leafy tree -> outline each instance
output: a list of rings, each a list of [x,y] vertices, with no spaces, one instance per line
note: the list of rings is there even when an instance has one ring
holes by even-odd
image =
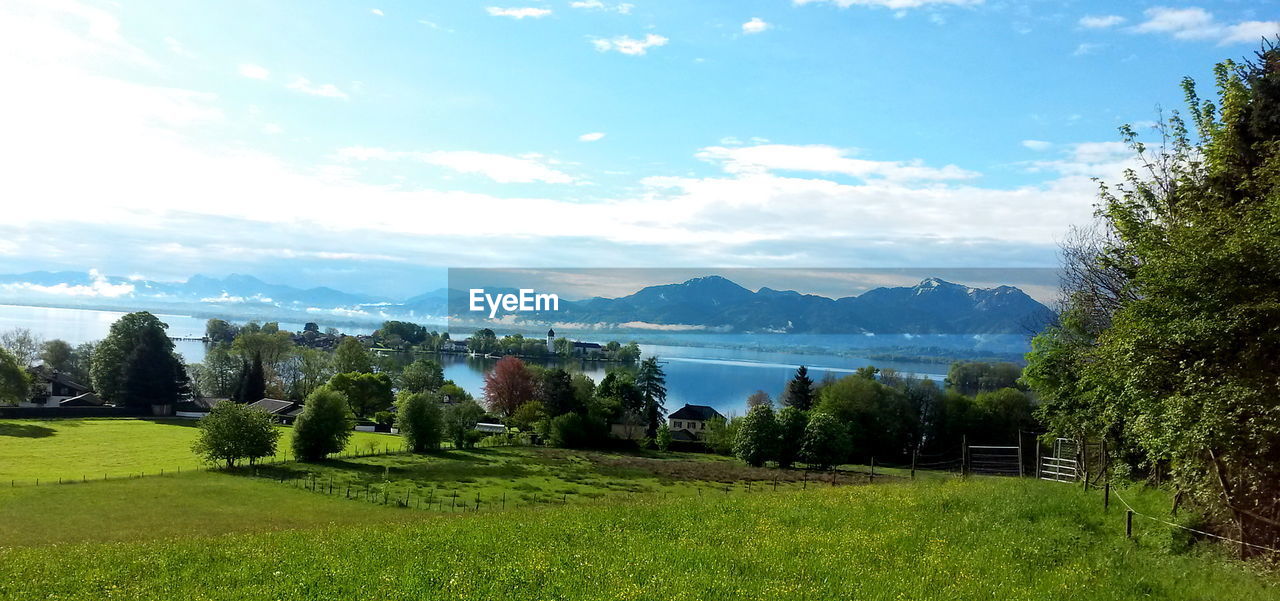
[[[727,419],[719,418],[713,418],[707,422],[707,428],[702,438],[708,449],[715,453],[723,455],[731,455],[733,451],[733,446],[736,441],[736,435],[742,420],[738,418]]]
[[[27,328],[16,328],[0,334],[0,347],[9,351],[24,367],[29,366],[39,357],[42,341]]]
[[[475,331],[467,342],[468,350],[474,353],[487,354],[498,349],[498,342],[497,337],[493,330],[486,328]]]
[[[199,432],[192,448],[195,453],[211,463],[222,463],[230,469],[239,461],[247,459],[252,464],[258,459],[275,454],[280,431],[275,428],[270,415],[264,411],[235,403],[226,402],[215,405],[208,415],[199,421]]]
[[[283,361],[276,370],[285,387],[288,398],[297,400],[304,399],[330,379],[334,373],[332,355],[318,349],[301,347],[295,348],[288,358]]]
[[[444,384],[439,389],[438,393],[443,401],[447,403],[456,403],[469,401],[473,400],[472,396],[464,389],[456,384],[451,380],[446,380]]]
[[[776,458],[777,453],[779,430],[775,415],[771,407],[762,404],[751,409],[743,420],[741,426],[736,433],[733,449],[735,456],[752,466],[761,467],[768,461]]]
[[[440,388],[444,382],[443,369],[439,362],[426,358],[419,358],[402,370],[399,381],[401,389],[416,393],[434,392]]]
[[[672,442],[672,435],[671,430],[668,424],[664,423],[659,426],[655,440],[655,442],[659,450],[665,452],[669,450]]]
[[[874,381],[877,379],[877,375],[881,372],[879,369],[870,365],[863,366],[856,369],[853,375],[867,380]]]
[[[813,406],[813,381],[808,375],[808,371],[806,366],[800,366],[797,370],[795,375],[789,383],[786,392],[785,405],[792,406],[802,411],[807,411]]]
[[[292,449],[295,455],[302,461],[318,461],[331,454],[342,451],[346,446],[352,434],[354,423],[347,399],[343,393],[328,387],[321,387],[312,392],[307,398],[302,412],[298,417],[293,427]]]
[[[535,387],[533,377],[523,361],[513,356],[506,356],[499,360],[491,371],[484,375],[484,395],[490,411],[505,417],[510,417],[520,406],[534,399]]]
[[[308,332],[319,333],[320,329],[317,323],[313,322],[308,322],[304,324],[303,332]]]
[[[1121,131],[1145,169],[1127,172],[1123,183],[1102,187],[1099,208],[1106,243],[1084,263],[1086,277],[1071,280],[1064,322],[1040,337],[1033,348],[1027,381],[1047,400],[1041,411],[1057,434],[1073,426],[1107,436],[1134,470],[1170,469],[1173,483],[1189,502],[1202,508],[1215,528],[1243,541],[1275,547],[1280,541],[1280,419],[1275,399],[1280,398],[1280,311],[1280,167],[1280,48],[1268,41],[1254,60],[1241,64],[1228,61],[1216,66],[1217,102],[1202,100],[1190,78],[1183,81],[1194,133],[1176,113],[1161,126],[1163,147],[1150,150],[1130,127]]]
[[[232,396],[232,400],[239,403],[251,403],[256,402],[266,397],[267,389],[264,366],[260,357],[255,356],[250,360],[243,361]]]
[[[1034,428],[1036,423],[1032,415],[1032,404],[1029,395],[1019,390],[1011,388],[1006,388],[995,391],[981,393],[975,397],[974,404],[981,416],[981,426],[975,433],[984,441],[996,444],[1016,444],[1020,430]]]
[[[238,332],[238,328],[224,320],[215,318],[211,318],[206,323],[205,335],[211,343],[218,344],[230,344],[235,338]]]
[[[636,342],[633,341],[624,346],[621,346],[616,353],[616,358],[619,362],[628,363],[633,363],[639,359],[641,355],[641,350]]]
[[[548,417],[543,402],[535,400],[524,404],[511,416],[507,420],[508,425],[515,427],[524,432],[532,431],[537,423]]]
[[[1005,388],[1016,387],[1021,376],[1021,368],[1016,364],[1005,362],[998,363],[982,362],[956,362],[951,365],[946,380],[947,386],[956,390],[962,394],[971,396],[984,392],[989,392]]]
[[[903,394],[874,380],[856,374],[841,378],[823,387],[814,411],[830,414],[844,427],[849,435],[852,456],[867,459],[873,457],[899,456],[904,454],[918,422]]]
[[[374,333],[375,339],[384,340],[395,337],[411,345],[420,345],[427,337],[427,331],[423,326],[409,322],[397,321],[385,321],[379,329]]]
[[[474,445],[474,440],[469,434],[475,431],[475,426],[485,414],[484,409],[474,402],[468,400],[451,405],[444,410],[444,433],[454,443],[455,449],[469,448]]]
[[[850,443],[847,431],[834,416],[821,412],[813,412],[806,427],[800,450],[800,459],[811,466],[826,469],[844,462],[848,457],[850,450]]]
[[[758,390],[747,397],[747,405],[749,409],[758,406],[773,406],[773,401],[769,394],[762,390]]]
[[[370,373],[349,372],[336,374],[330,379],[328,386],[344,394],[353,413],[359,417],[366,417],[391,408],[394,401],[391,378],[383,373],[374,374]]]
[[[124,371],[127,360],[139,344],[145,339],[153,348],[145,355],[159,361],[163,360],[170,363],[169,367],[176,377],[178,360],[173,353],[173,345],[166,335],[167,325],[148,312],[135,312],[123,316],[111,325],[108,335],[94,349],[90,371],[93,387],[99,397],[108,402],[119,404],[125,402],[124,383]],[[162,359],[161,354],[169,354],[168,359]],[[167,371],[156,367],[156,372]]]
[[[247,358],[254,357],[265,365],[273,367],[278,365],[290,355],[294,348],[291,335],[287,332],[271,331],[265,328],[256,332],[243,332],[236,337],[232,345],[232,349],[241,356]]]
[[[0,347],[0,403],[12,405],[24,401],[28,398],[31,383],[28,371],[13,354],[4,348]]]
[[[570,412],[585,413],[588,405],[580,403],[574,389],[572,376],[563,369],[547,369],[540,375],[537,396],[544,411],[550,418]]]
[[[439,449],[444,429],[444,417],[438,402],[427,393],[402,392],[397,401],[396,426],[412,452],[418,453]]]
[[[344,337],[339,343],[334,354],[334,369],[336,373],[372,373],[372,360],[369,353],[363,344],[356,337]]]
[[[116,399],[117,404],[131,406],[170,405],[190,393],[190,384],[182,361],[172,353],[172,345],[162,329],[148,328],[139,331],[139,336],[121,367],[120,389]]]
[[[778,435],[777,460],[780,468],[790,468],[798,458],[808,420],[807,414],[794,407],[784,407],[777,413]]]
[[[74,350],[70,344],[60,339],[52,339],[43,343],[40,348],[39,357],[44,366],[65,373],[71,373],[74,356]]]
[[[635,385],[643,400],[643,414],[647,421],[647,436],[654,437],[659,423],[666,413],[665,404],[667,393],[665,374],[655,355],[642,361],[635,377]]]
[[[218,398],[231,398],[235,395],[243,367],[243,362],[238,360],[230,354],[228,345],[212,345],[206,352],[205,357],[200,369],[194,373],[197,387],[203,395]]]

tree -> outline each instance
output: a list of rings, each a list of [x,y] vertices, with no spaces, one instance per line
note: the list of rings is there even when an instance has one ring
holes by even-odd
[[[779,432],[775,414],[770,406],[760,405],[751,409],[743,420],[741,426],[736,433],[733,447],[734,455],[750,465],[757,467],[763,466],[767,461],[776,459]]]
[[[473,401],[468,400],[451,405],[444,410],[444,433],[454,444],[457,449],[469,448],[475,444],[469,433],[475,432],[475,426],[485,414],[484,409]]]
[[[394,400],[391,378],[385,374],[351,372],[335,374],[330,380],[328,386],[344,394],[353,413],[359,417],[368,417],[380,411],[384,411],[392,407]]]
[[[999,363],[979,362],[956,362],[951,365],[946,380],[947,386],[955,389],[962,394],[971,396],[984,392],[989,392],[1005,388],[1011,388],[1019,386],[1019,380],[1022,370],[1018,365],[1006,362]]]
[[[329,353],[313,348],[298,347],[277,367],[277,375],[280,377],[290,399],[303,400],[332,377],[332,357]]]
[[[366,348],[356,337],[344,337],[339,343],[334,354],[334,369],[336,373],[372,373],[372,360]]]
[[[198,422],[199,432],[191,450],[211,463],[222,463],[230,469],[239,461],[247,459],[251,464],[263,457],[274,455],[280,432],[275,427],[269,414],[264,411],[235,403],[223,402],[214,406],[208,415]]]
[[[1012,444],[1017,443],[1020,430],[1033,428],[1036,423],[1032,415],[1032,405],[1030,397],[1022,391],[1012,388],[1006,388],[995,391],[980,393],[974,398],[974,404],[981,417],[981,425],[973,433],[988,443],[999,444],[1007,443]]]
[[[484,394],[489,410],[504,417],[510,417],[520,406],[534,399],[535,387],[533,377],[523,361],[513,356],[506,356],[499,360],[491,371],[484,375]]]
[[[403,369],[399,380],[401,389],[416,393],[434,392],[444,384],[443,368],[437,361],[426,358],[419,358]]]
[[[307,398],[302,412],[298,417],[293,427],[292,449],[299,459],[305,461],[316,461],[343,450],[351,437],[354,423],[347,399],[343,393],[328,387],[321,387],[312,392]]]
[[[807,411],[813,406],[813,381],[808,375],[808,371],[806,366],[800,366],[787,386],[785,403],[789,406],[793,406],[802,411]]]
[[[255,357],[265,365],[274,368],[289,356],[294,348],[291,335],[287,332],[270,331],[265,326],[262,330],[255,332],[242,332],[235,339],[231,348],[242,357]]]
[[[446,403],[458,403],[473,400],[472,395],[451,380],[447,380],[440,388],[438,392],[442,401]]]
[[[483,328],[473,333],[471,337],[467,340],[468,349],[471,353],[486,354],[498,349],[498,341],[495,332],[488,328]]]
[[[659,426],[655,440],[655,442],[659,450],[665,452],[669,450],[672,442],[672,434],[669,425],[664,423]]]
[[[210,343],[217,344],[230,344],[235,338],[239,330],[237,327],[224,320],[216,318],[210,318],[206,323],[205,337],[208,338]]]
[[[171,343],[161,330],[148,329],[141,332],[139,339],[127,356],[123,365],[117,404],[134,407],[157,405],[171,405],[190,392],[185,367],[170,349]]]
[[[379,340],[385,340],[395,337],[410,345],[420,345],[427,337],[427,331],[423,326],[409,322],[397,321],[385,321],[379,329],[374,334],[375,338]]]
[[[13,354],[4,348],[0,347],[0,404],[13,405],[28,399],[31,384],[30,376],[27,370]]]
[[[806,413],[794,407],[784,407],[777,414],[778,434],[777,460],[780,468],[790,468],[799,456],[804,435],[808,422],[808,417]]]
[[[642,411],[647,423],[647,436],[654,437],[661,418],[666,415],[665,404],[667,393],[665,374],[655,355],[642,361],[635,377],[636,387],[644,401]]]
[[[23,367],[30,366],[38,358],[42,344],[41,339],[26,328],[16,328],[0,334],[0,347],[9,351]]]
[[[148,340],[153,348],[146,355],[157,360],[165,353],[170,355],[168,360],[177,363],[177,358],[173,354],[173,345],[166,335],[167,325],[146,311],[126,314],[111,325],[108,335],[96,346],[93,354],[90,372],[93,387],[98,396],[110,403],[124,403],[123,379],[126,361],[143,339]]]
[[[762,390],[758,390],[747,397],[747,405],[749,409],[758,406],[773,406],[773,401],[769,394]]]
[[[854,374],[834,381],[821,389],[814,411],[831,415],[845,428],[851,445],[851,456],[863,459],[878,457],[901,456],[905,454],[918,421],[901,392],[860,375]]]
[[[1027,381],[1046,401],[1040,411],[1057,435],[1079,429],[1108,439],[1133,472],[1159,473],[1167,468],[1184,501],[1200,507],[1216,531],[1247,542],[1275,547],[1280,541],[1280,416],[1275,399],[1280,398],[1280,312],[1280,180],[1280,48],[1268,41],[1252,62],[1224,62],[1215,68],[1217,102],[1202,100],[1190,78],[1183,81],[1194,133],[1176,112],[1161,125],[1162,147],[1148,149],[1131,127],[1121,130],[1141,165],[1117,184],[1101,186],[1098,208],[1105,243],[1063,257],[1068,267],[1082,264],[1081,276],[1068,280],[1067,307],[1059,324],[1036,339],[1029,361]]]
[[[40,348],[39,357],[44,366],[63,373],[69,373],[73,372],[74,350],[70,344],[60,339],[52,339],[43,343]]]
[[[418,453],[439,449],[443,433],[443,415],[438,402],[427,393],[402,392],[397,402],[396,426],[412,452]]]
[[[197,387],[203,395],[216,398],[232,398],[235,394],[243,363],[230,355],[227,345],[213,345],[206,352],[204,360],[199,369],[193,372]]]
[[[250,360],[243,361],[241,369],[231,399],[239,403],[251,403],[256,402],[266,397],[266,385],[265,370],[261,358],[256,355]]]
[[[511,416],[507,420],[508,425],[516,428],[523,432],[532,431],[537,423],[548,417],[542,402],[536,400],[524,404]]]
[[[715,453],[723,455],[731,455],[733,451],[733,446],[736,441],[736,434],[742,420],[736,417],[731,419],[713,418],[707,422],[706,432],[703,436],[703,440],[709,450]]]
[[[811,466],[821,469],[826,469],[844,462],[848,457],[850,450],[849,438],[845,429],[833,415],[815,411],[810,417],[809,422],[806,426],[800,449],[800,459]]]

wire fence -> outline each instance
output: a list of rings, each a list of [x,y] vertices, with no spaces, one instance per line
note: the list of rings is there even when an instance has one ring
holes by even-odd
[[[1136,515],[1161,524],[1208,537],[1273,553],[1280,553],[1280,549],[1268,547],[1231,538],[1182,525],[1138,511],[1120,494],[1119,490],[1111,487],[1109,483],[1105,486],[1107,495],[1114,493],[1126,508],[1126,537],[1132,537],[1132,517]]]

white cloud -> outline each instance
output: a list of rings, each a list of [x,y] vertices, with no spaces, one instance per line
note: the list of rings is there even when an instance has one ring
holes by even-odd
[[[668,38],[655,34],[648,34],[641,41],[624,35],[608,39],[598,38],[591,41],[598,51],[602,52],[615,51],[627,55],[638,56],[645,55],[649,48],[664,46],[669,42]]]
[[[730,147],[718,146],[703,148],[695,155],[700,159],[721,165],[726,172],[734,174],[759,174],[774,171],[790,171],[816,173],[841,174],[866,180],[877,179],[897,181],[938,181],[972,179],[981,174],[950,165],[939,168],[925,166],[919,161],[874,161],[847,157],[849,150],[823,145],[797,145],[765,144],[745,147]]]
[[[770,24],[757,17],[753,17],[748,21],[742,24],[741,29],[744,34],[756,34],[761,33],[772,27]]]
[[[385,16],[384,12],[379,9],[375,8],[370,10],[371,14],[375,15],[380,17]]]
[[[1106,46],[1104,44],[1096,43],[1080,43],[1073,52],[1073,56],[1082,56],[1090,54]]]
[[[507,17],[516,19],[535,18],[541,18],[552,14],[552,10],[543,8],[529,7],[509,8],[493,7],[489,7],[485,9],[490,16]]]
[[[1088,15],[1079,19],[1078,23],[1081,27],[1093,29],[1102,29],[1114,27],[1124,23],[1127,19],[1118,15],[1106,15],[1098,16]]]
[[[238,69],[239,73],[243,76],[248,78],[260,80],[267,80],[269,77],[269,72],[266,68],[253,64],[241,64]]]
[[[582,0],[569,3],[571,8],[602,11],[610,11],[617,12],[621,14],[630,14],[635,5],[628,3],[621,3],[614,5],[609,5],[599,0]]]
[[[267,123],[262,128],[262,132],[271,135],[276,135],[284,132],[283,128],[280,125],[273,123]]]
[[[1052,143],[1045,141],[1030,139],[1021,141],[1021,145],[1026,148],[1036,151],[1043,151],[1053,147]]]
[[[327,84],[315,85],[308,78],[298,76],[286,87],[306,94],[323,97],[334,98],[344,100],[349,100],[348,94],[338,88],[333,84]]]
[[[127,283],[113,284],[96,269],[90,269],[89,274],[91,281],[89,285],[60,283],[53,285],[44,285],[27,282],[17,282],[0,284],[0,291],[8,293],[24,293],[65,297],[85,297],[116,298],[134,293],[135,286]]]
[[[1177,8],[1155,7],[1145,11],[1146,20],[1132,28],[1134,32],[1143,33],[1167,34],[1179,40],[1216,40],[1219,45],[1238,43],[1259,43],[1263,38],[1280,34],[1280,21],[1245,21],[1233,24],[1223,23],[1217,20],[1213,14],[1199,7]]]
[[[607,136],[602,132],[592,132],[581,135],[577,138],[583,142],[595,142],[600,140]]]
[[[539,155],[528,155],[517,157],[473,151],[396,151],[371,147],[349,147],[338,150],[338,159],[349,161],[364,161],[377,160],[381,161],[410,160],[443,167],[462,173],[482,175],[498,183],[533,183],[538,182],[559,184],[575,182],[572,176],[548,166]]]
[[[793,0],[793,4],[800,5],[826,3],[833,4],[842,8],[847,8],[853,6],[866,6],[881,7],[896,10],[901,10],[931,6],[973,6],[982,4],[985,0]]]
[[[188,58],[193,58],[196,56],[186,49],[177,39],[167,35],[163,40],[167,48],[174,54]]]

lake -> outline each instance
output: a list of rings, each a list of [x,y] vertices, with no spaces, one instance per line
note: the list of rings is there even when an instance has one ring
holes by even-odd
[[[817,353],[796,354],[777,351],[668,345],[640,345],[644,356],[658,356],[667,376],[668,395],[667,408],[674,411],[685,403],[710,405],[725,414],[744,414],[746,397],[757,390],[763,390],[776,398],[799,365],[807,365],[814,381],[829,375],[841,377],[874,362],[860,357]],[[44,339],[60,338],[74,345],[103,338],[123,312],[0,305],[0,331],[25,327]],[[484,375],[497,360],[459,355],[442,355],[445,376],[478,397],[481,393]],[[204,333],[205,319],[188,316],[158,314],[172,337],[200,337]],[[876,360],[875,365],[935,379],[944,378],[947,364]],[[565,367],[585,373],[599,383],[612,364],[572,360]],[[201,362],[205,351],[204,344],[197,341],[176,341],[175,346],[187,362]],[[301,330],[304,324],[280,322],[283,329]],[[347,334],[371,333],[372,329],[342,328]]]

